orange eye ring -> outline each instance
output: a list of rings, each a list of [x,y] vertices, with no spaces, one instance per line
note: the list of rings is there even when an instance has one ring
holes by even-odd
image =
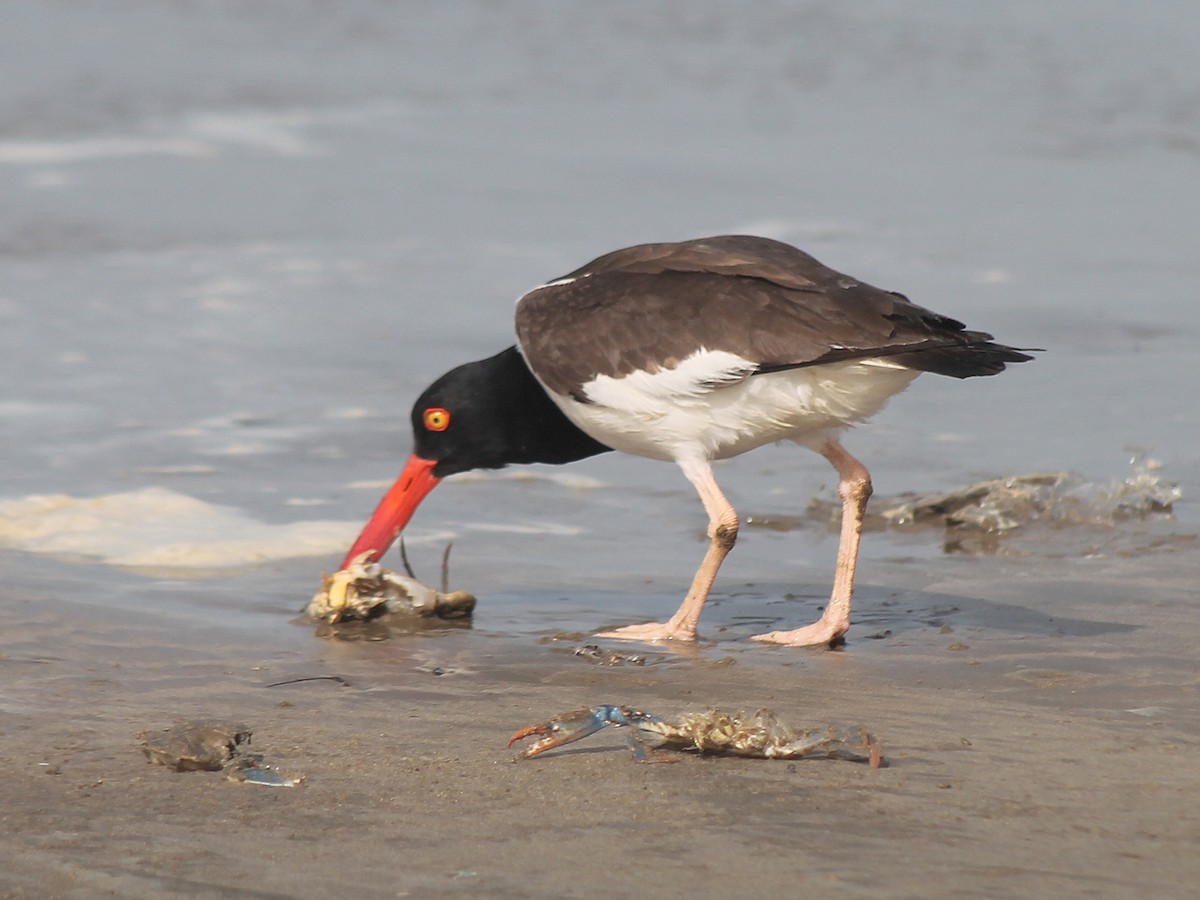
[[[428,431],[439,432],[445,431],[449,426],[451,417],[449,411],[443,408],[429,408],[424,411],[423,416],[423,422],[424,426]]]

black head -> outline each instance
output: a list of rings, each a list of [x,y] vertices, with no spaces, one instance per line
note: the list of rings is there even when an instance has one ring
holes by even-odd
[[[415,456],[436,462],[432,474],[438,478],[473,469],[496,469],[512,464],[540,462],[558,464],[578,460],[610,449],[582,432],[565,417],[530,372],[516,348],[511,347],[493,357],[459,366],[441,377],[422,393],[411,410]]]

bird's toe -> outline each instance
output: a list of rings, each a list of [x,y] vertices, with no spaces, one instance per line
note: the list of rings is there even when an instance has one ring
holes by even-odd
[[[820,621],[798,629],[775,631],[754,636],[750,639],[757,641],[795,647],[812,646],[838,647],[845,643],[844,635],[849,628],[836,624],[831,624]]]
[[[597,634],[597,637],[651,642],[670,641],[695,642],[697,638],[696,628],[676,625],[670,622],[664,623],[651,622],[642,624],[626,626]]]

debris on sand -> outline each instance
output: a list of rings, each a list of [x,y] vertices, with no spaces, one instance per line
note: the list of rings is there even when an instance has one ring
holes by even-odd
[[[1131,472],[1123,479],[1100,483],[1068,471],[1049,471],[984,480],[948,491],[874,498],[864,524],[864,531],[916,531],[926,527],[943,530],[946,553],[1096,556],[1137,553],[1171,545],[1174,540],[1195,537],[1166,534],[1173,517],[1174,504],[1182,498],[1182,489],[1163,475],[1162,464],[1138,451],[1130,460]],[[802,516],[756,515],[746,517],[746,525],[783,532],[813,526],[836,530],[840,525],[841,503],[822,498],[813,500]]]
[[[574,649],[573,655],[604,666],[614,667],[628,663],[635,666],[646,666],[646,656],[605,649],[595,644],[584,644]]]
[[[889,524],[899,526],[929,522],[941,523],[949,527],[970,527],[989,532],[1004,532],[1017,528],[1042,514],[1052,506],[1059,491],[1065,485],[1075,485],[1083,480],[1068,472],[1048,472],[982,481],[949,492],[899,497],[880,514]]]
[[[322,584],[306,608],[305,613],[313,619],[329,624],[351,621],[369,621],[388,614],[425,618],[454,619],[470,618],[478,600],[466,591],[448,591],[446,586],[449,545],[443,558],[443,589],[439,591],[420,582],[412,573],[406,559],[407,576],[384,568],[377,563],[369,561],[370,552],[360,555],[347,568],[323,577]]]
[[[273,766],[264,765],[263,754],[246,753],[253,733],[245,725],[217,720],[195,720],[177,724],[161,732],[144,732],[139,735],[143,751],[150,763],[166,766],[179,772],[196,771],[224,771],[227,780],[274,786],[292,787],[303,782],[303,775],[285,775]]]
[[[719,710],[684,715],[677,721],[667,721],[655,715],[623,706],[603,705],[560,714],[544,722],[518,731],[509,739],[509,745],[536,735],[544,736],[527,747],[517,758],[524,759],[584,738],[609,726],[629,728],[628,743],[637,761],[677,761],[680,757],[658,752],[665,749],[744,758],[793,760],[808,757],[821,757],[866,762],[875,769],[883,765],[881,745],[875,737],[860,726],[846,727],[834,726],[798,731],[783,724],[771,710],[761,709],[752,715],[726,713]],[[649,737],[657,741],[657,746],[647,746],[642,737]]]
[[[1181,488],[1161,476],[1162,463],[1137,454],[1131,461],[1132,471],[1128,478],[1106,485],[1093,483],[1074,473],[1062,471],[1030,474],[983,481],[948,492],[895,498],[880,515],[890,525],[901,526],[931,522],[997,534],[1007,532],[1037,522],[1059,526],[1080,525],[1111,525],[1124,520],[1171,514],[1174,503],[1182,497]]]
[[[215,720],[198,720],[178,724],[159,733],[144,732],[139,735],[144,753],[151,763],[167,766],[180,772],[201,770],[220,771],[240,753],[243,744],[249,745],[252,733],[245,725]]]
[[[236,758],[225,768],[225,779],[231,781],[249,783],[272,787],[294,787],[304,782],[304,776],[295,774],[287,775],[274,766],[265,765],[259,754]]]

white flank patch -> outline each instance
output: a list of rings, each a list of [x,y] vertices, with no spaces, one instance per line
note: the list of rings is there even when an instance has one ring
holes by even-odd
[[[890,397],[906,388],[920,373],[881,359],[828,364],[746,377],[747,360],[722,351],[702,351],[685,360],[675,369],[616,378],[599,377],[584,387],[592,403],[580,403],[550,392],[551,397],[578,427],[614,449],[651,458],[674,460],[701,457],[712,459],[728,458],[780,439],[809,443],[878,413]],[[725,379],[724,387],[711,385]]]
[[[658,411],[664,401],[679,402],[709,394],[717,388],[731,385],[744,380],[755,370],[756,364],[731,352],[701,348],[672,368],[664,368],[654,372],[636,371],[628,375],[617,378],[601,375],[582,386],[583,393],[594,403],[631,412]]]

